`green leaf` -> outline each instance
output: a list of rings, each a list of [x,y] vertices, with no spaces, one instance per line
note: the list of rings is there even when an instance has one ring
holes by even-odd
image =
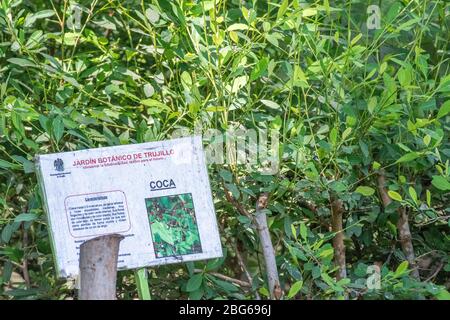
[[[307,228],[305,224],[303,223],[301,223],[300,226],[300,234],[302,238],[306,241],[307,237]]]
[[[233,24],[226,29],[226,31],[231,31],[244,30],[248,30],[249,28],[249,26],[241,23],[237,23]]]
[[[351,46],[353,46],[362,38],[362,34],[360,33],[354,37],[351,41]]]
[[[242,76],[236,77],[233,81],[231,92],[234,93],[238,93],[242,87],[243,87],[247,84],[248,78],[248,76],[244,75]]]
[[[410,152],[400,157],[396,162],[396,163],[400,163],[409,162],[416,159],[420,157],[420,154],[416,152]]]
[[[334,251],[334,249],[332,248],[328,248],[330,249],[326,249],[320,252],[321,253],[317,256],[320,258],[327,258],[329,256],[333,255]]]
[[[294,238],[297,239],[297,232],[295,227],[294,224],[291,224],[291,231]]]
[[[412,77],[410,68],[406,68],[402,67],[399,71],[398,74],[398,78],[401,86],[404,88],[410,85],[411,83],[411,77]]]
[[[375,190],[373,188],[366,186],[358,186],[355,192],[359,193],[365,196],[370,196],[374,194]]]
[[[188,292],[192,292],[200,288],[201,285],[203,280],[203,274],[199,273],[194,275],[188,280],[186,287],[186,291]]]
[[[36,67],[36,64],[33,62],[27,59],[19,58],[11,58],[7,60],[8,62],[24,67]]]
[[[239,43],[239,39],[238,34],[234,31],[230,31],[229,34],[230,38],[234,41],[232,42]]]
[[[436,298],[439,300],[444,300],[449,301],[450,299],[450,293],[445,289],[443,289],[436,294]]]
[[[37,219],[37,215],[32,213],[22,213],[15,217],[14,221],[17,222],[24,222],[33,221],[33,220]]]
[[[431,136],[427,134],[423,139],[424,144],[427,146],[430,144],[431,140]]]
[[[113,30],[115,31],[117,29],[115,24],[104,17],[102,17],[102,20],[98,21],[92,21],[94,24],[102,28]],[[105,41],[104,44],[107,43],[107,39],[105,38],[99,38],[99,42],[102,43],[101,41]]]
[[[368,109],[369,113],[373,114],[374,111],[377,105],[377,98],[376,96],[372,96],[369,100],[368,105]]]
[[[77,43],[85,41],[85,40],[82,34],[81,33],[73,32],[66,32],[61,40],[58,40],[58,42],[64,42],[64,45],[69,46],[75,46]]]
[[[394,274],[395,277],[398,277],[404,274],[408,267],[408,261],[403,261],[397,268]]]
[[[8,260],[4,262],[2,278],[1,282],[5,284],[6,283],[10,281],[13,269],[13,265],[12,265],[11,261]]]
[[[417,17],[417,18],[406,21],[408,22],[403,23],[398,27],[398,31],[402,30],[406,30],[409,31],[413,26],[419,22],[421,18],[419,17]]]
[[[288,298],[293,298],[301,289],[303,285],[303,281],[301,280],[296,282],[291,286],[291,287],[288,294]]]
[[[418,204],[418,201],[417,194],[414,188],[413,187],[409,187],[408,192],[409,190],[409,194],[411,198],[416,205]]]
[[[391,222],[390,221],[386,221],[386,224],[391,234],[395,237],[397,237],[397,226]]]
[[[223,181],[231,182],[233,179],[233,175],[229,170],[221,169],[219,171],[219,175],[225,180]]]
[[[119,140],[121,144],[128,144],[129,140],[129,130],[126,130],[119,135]]]
[[[258,62],[255,67],[252,71],[250,77],[250,81],[253,81],[257,79],[263,75],[266,71],[268,66],[269,61],[270,60],[266,57],[258,61]]]
[[[277,13],[277,20],[279,20],[285,13],[288,7],[289,3],[289,1],[287,0],[283,0],[283,1],[280,6]]]
[[[387,22],[384,23],[392,23],[395,18],[398,17],[399,13],[401,12],[402,4],[400,1],[393,1],[393,2],[390,6],[388,11],[385,17],[382,18]]]
[[[64,127],[63,118],[60,116],[58,116],[53,120],[52,125],[53,134],[57,143],[58,142],[59,142],[63,135],[64,131]]]
[[[437,119],[439,119],[445,116],[449,113],[450,113],[450,100],[449,100],[445,102],[440,108],[437,115]]]
[[[0,159],[0,168],[7,169],[19,169],[20,167],[20,166],[13,163],[8,162],[4,160]]]
[[[307,17],[316,15],[317,13],[317,9],[313,8],[307,8],[303,10],[302,15],[303,17]]]
[[[154,24],[155,23],[159,21],[160,16],[159,12],[151,8],[147,8],[149,9],[146,9],[145,14],[146,17],[149,21],[150,22]]]
[[[442,79],[441,80],[438,89],[438,91],[443,92],[449,92],[450,90],[450,74],[448,74]]]
[[[394,191],[390,190],[389,192],[388,190],[388,194],[391,199],[401,202],[403,200],[401,195],[398,193]]]
[[[334,127],[333,127],[330,132],[329,136],[330,142],[332,145],[336,145],[337,140],[338,136],[338,132],[336,128]]]
[[[432,177],[432,185],[436,187],[438,189],[444,191],[450,190],[450,183],[447,179],[442,176],[436,176],[436,175]]]
[[[151,97],[155,92],[155,91],[153,87],[150,83],[146,83],[143,87],[144,93],[146,97]]]
[[[342,140],[346,141],[344,140],[351,134],[352,130],[352,129],[353,128],[349,127],[347,128],[346,128],[342,134]]]
[[[198,288],[200,289],[190,292],[189,296],[189,300],[199,300],[203,297],[204,293],[204,292],[203,288]]]
[[[292,78],[292,82],[291,82],[293,86],[297,86],[303,88],[307,88],[308,86],[308,81],[306,76],[302,69],[299,65],[295,65],[294,68],[294,74]]]
[[[262,99],[261,102],[262,103],[268,107],[272,109],[279,109],[281,108],[279,104],[275,102],[270,100],[266,100]]]
[[[346,191],[348,188],[348,186],[344,183],[340,181],[333,181],[330,185],[331,189],[338,193]]]
[[[13,224],[9,223],[11,224],[7,224],[3,227],[1,235],[1,238],[4,243],[8,243],[11,237],[13,232],[14,232],[14,228]]]
[[[186,27],[186,19],[183,11],[177,2],[170,2],[171,7],[174,14],[181,26],[184,28]]]
[[[269,297],[270,295],[268,290],[266,289],[268,288],[262,287],[259,289],[259,293],[266,297]]]
[[[155,107],[161,110],[165,110],[170,111],[171,109],[165,104],[158,101],[154,99],[149,99],[151,98],[147,99],[141,100],[141,104],[142,104],[148,107]]]
[[[232,193],[233,198],[238,199],[239,199],[240,195],[239,189],[238,188],[235,184],[231,183],[226,183],[225,185],[228,190]]]
[[[54,15],[56,13],[52,10],[43,10],[30,15],[29,15],[25,18],[24,27],[30,27],[36,20],[50,17]]]
[[[323,272],[320,274],[325,283],[326,283],[331,287],[335,286],[334,285],[334,281],[327,273]]]
[[[11,114],[11,118],[14,128],[17,129],[17,130],[22,137],[25,137],[25,129],[22,121],[22,117],[19,113],[15,112],[12,112]]]
[[[181,78],[183,86],[187,87],[189,90],[192,85],[193,84],[192,79],[189,73],[185,71],[183,73],[182,71]]]
[[[65,75],[63,75],[62,78],[67,82],[77,88],[80,88],[81,86],[76,80],[75,78]]]
[[[381,166],[381,164],[379,163],[380,162],[374,161],[372,165],[372,166],[374,170],[378,170]]]
[[[238,287],[237,287],[231,283],[214,278],[216,277],[210,276],[209,276],[214,282],[215,283],[224,290],[229,293],[231,292],[235,292],[239,291]]]

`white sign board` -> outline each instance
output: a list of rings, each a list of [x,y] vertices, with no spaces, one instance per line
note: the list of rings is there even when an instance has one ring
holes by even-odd
[[[202,144],[201,137],[196,136],[171,140],[43,155],[37,156],[36,165],[48,217],[49,227],[59,277],[76,277],[79,272],[79,247],[84,241],[102,235],[114,233],[122,234],[125,238],[120,242],[118,269],[125,269],[221,257],[222,251]]]

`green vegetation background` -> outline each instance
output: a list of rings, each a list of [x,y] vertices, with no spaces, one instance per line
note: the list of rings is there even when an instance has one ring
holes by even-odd
[[[75,296],[72,284],[55,278],[46,221],[33,170],[33,156],[37,154],[166,139],[176,128],[200,126],[221,131],[242,126],[249,129],[274,129],[280,134],[279,171],[273,175],[264,175],[239,165],[211,165],[209,169],[225,254],[224,259],[152,268],[150,280],[153,298],[253,298],[258,294],[265,298],[268,294],[259,240],[248,218],[239,214],[225,197],[224,186],[242,206],[253,212],[256,195],[264,190],[270,193],[269,226],[276,253],[281,283],[287,299],[333,299],[347,296],[351,299],[448,299],[449,275],[450,156],[449,121],[450,104],[449,43],[449,2],[436,0],[370,1],[256,1],[220,0],[208,1],[128,0],[50,1],[0,0],[0,246],[1,296],[5,299],[63,299]],[[343,201],[347,277],[336,282],[330,222],[330,198]],[[397,208],[407,209],[421,282],[412,278],[398,239]],[[130,299],[137,296],[132,272],[119,272],[119,298]],[[379,30],[368,30],[366,21],[374,16],[367,12],[369,3],[380,6],[381,20]],[[383,171],[392,203],[384,209],[377,184],[377,178]],[[238,261],[243,261],[252,279],[251,287],[241,287],[216,275],[246,279]],[[374,265],[380,267],[380,288],[366,286],[374,278]]]

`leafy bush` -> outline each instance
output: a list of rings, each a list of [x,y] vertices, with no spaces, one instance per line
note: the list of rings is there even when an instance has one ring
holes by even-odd
[[[449,3],[441,0],[378,1],[381,21],[374,29],[368,28],[377,15],[368,10],[368,1],[199,1],[137,0],[52,1],[1,0],[0,15],[0,177],[2,293],[5,298],[43,298],[62,299],[75,296],[71,284],[55,278],[45,219],[33,169],[33,155],[37,154],[167,139],[180,128],[224,131],[241,128],[276,131],[280,137],[277,174],[266,175],[246,166],[230,163],[210,165],[211,180],[225,254],[223,259],[153,268],[150,282],[154,298],[249,298],[269,296],[258,238],[249,218],[241,214],[229,200],[229,194],[251,213],[258,193],[271,193],[267,213],[282,287],[286,299],[321,299],[336,298],[369,299],[431,298],[448,299],[450,187],[450,144]],[[336,278],[332,204],[341,201],[347,275],[341,279]],[[407,214],[420,282],[409,267],[398,228],[402,212]],[[119,273],[119,296],[127,300],[137,296],[131,271]],[[252,279],[248,282],[242,264]]]

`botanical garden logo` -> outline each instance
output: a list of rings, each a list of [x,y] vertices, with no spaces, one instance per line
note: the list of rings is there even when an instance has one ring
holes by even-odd
[[[64,163],[62,159],[58,158],[54,161],[54,166],[55,170],[59,172],[63,172],[64,170]]]

